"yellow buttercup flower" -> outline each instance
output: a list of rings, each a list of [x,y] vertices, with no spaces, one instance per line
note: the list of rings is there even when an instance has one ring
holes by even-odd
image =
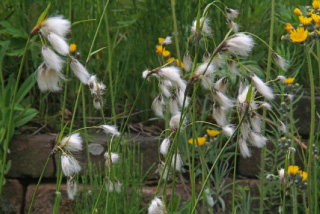
[[[317,1],[313,1],[312,6],[313,4],[314,9],[319,9],[320,7],[320,1],[316,0]]]
[[[167,63],[169,63],[175,60],[175,59],[176,58],[172,57],[167,59]]]
[[[303,178],[302,177],[302,181],[305,181],[307,179],[308,175],[308,173],[304,171],[300,170],[299,173]]]
[[[160,44],[162,44],[165,39],[166,38],[160,38],[162,37],[158,38],[159,45]]]
[[[294,82],[295,78],[289,77],[291,78],[287,78],[284,82],[287,84],[292,84]]]
[[[182,61],[180,64],[178,59],[176,59],[176,62],[179,67],[181,67],[182,70],[184,67],[184,65]]]
[[[77,47],[76,44],[72,43],[74,44],[70,44],[70,52],[73,53],[75,52]]]
[[[302,16],[303,15],[300,9],[299,8],[295,8],[294,11],[294,13],[298,16]]]
[[[320,22],[320,16],[316,14],[312,14],[312,16],[311,16],[313,20],[316,24],[319,24]]]
[[[163,45],[160,45],[156,46],[156,53],[159,55],[161,55],[162,53],[163,57],[167,58],[165,57],[168,57],[170,55],[170,51],[164,50],[166,49],[161,46]]]
[[[196,141],[196,145],[197,145],[201,146],[205,144],[206,140],[206,138],[204,137],[199,137],[194,141]],[[188,142],[188,143],[193,144],[194,144],[194,143],[193,139],[189,139]]]
[[[299,171],[299,167],[298,166],[294,166],[292,165],[288,167],[288,173],[292,175],[296,175]]]
[[[312,18],[301,16],[299,16],[299,18],[300,22],[304,25],[310,25],[310,24],[312,20]]]
[[[290,23],[286,23],[286,28],[285,28],[289,34],[291,34],[293,29],[294,29],[292,25]]]
[[[300,43],[305,41],[306,40],[308,35],[308,31],[303,28],[304,27],[300,27],[296,29],[293,29],[291,34],[290,35],[290,39],[294,42]]]
[[[207,129],[208,130],[206,130],[208,134],[210,137],[214,137],[220,134],[220,131]]]

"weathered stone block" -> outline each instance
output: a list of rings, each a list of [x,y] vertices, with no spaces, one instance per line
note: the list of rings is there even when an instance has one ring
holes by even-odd
[[[56,135],[42,134],[44,135],[18,135],[14,136],[9,145],[10,153],[7,158],[12,161],[11,167],[6,177],[18,178],[27,177],[37,178],[39,177],[53,147],[53,145]],[[53,160],[50,160],[43,177],[52,177],[54,174],[54,165]]]
[[[2,194],[0,200],[0,213],[13,214],[17,214],[21,212],[23,205],[23,187],[18,180],[10,179],[6,179],[6,183],[3,187]]]

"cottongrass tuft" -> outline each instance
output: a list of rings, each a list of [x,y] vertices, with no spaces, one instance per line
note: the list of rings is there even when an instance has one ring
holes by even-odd
[[[83,142],[81,137],[79,133],[75,133],[71,135],[63,138],[60,143],[59,145],[63,148],[67,148],[70,152],[78,152],[82,151],[82,144]]]
[[[81,171],[81,167],[76,159],[70,155],[63,153],[61,156],[61,167],[63,172],[65,176],[70,177],[68,176],[72,176],[77,173]]]
[[[113,183],[107,176],[105,179],[106,187],[105,187],[107,192],[112,193],[114,190],[116,193],[120,193],[121,192],[121,188],[122,184],[120,183],[118,179],[114,178],[114,179]]]
[[[226,8],[227,19],[232,20],[238,17],[239,13],[239,11],[234,9],[228,8]]]
[[[162,92],[163,95],[168,98],[172,96],[171,95],[170,89],[172,86],[172,84],[170,80],[162,80],[160,83],[160,88]]]
[[[286,71],[288,66],[288,64],[285,59],[275,52],[273,52],[273,58],[276,63],[282,70]]]
[[[235,129],[234,125],[230,124],[222,127],[222,131],[227,137],[231,137],[233,134]]]
[[[211,64],[210,62],[210,64],[207,62],[203,63],[197,68],[197,69],[195,73],[195,75],[204,75],[206,76],[215,72],[215,67],[212,62]]]
[[[175,153],[172,157],[171,167],[174,168],[174,163],[175,165],[175,170],[180,172],[183,165],[183,162],[180,154],[178,152],[176,155]]]
[[[246,140],[241,136],[240,135],[239,142],[239,146],[240,152],[242,156],[242,157],[246,158],[251,157],[251,152],[248,147]]]
[[[181,113],[180,112],[178,113],[171,118],[170,123],[170,128],[174,130],[177,130],[179,126],[180,122]],[[186,120],[185,119],[182,123],[182,127],[186,122]]]
[[[54,92],[56,92],[60,90],[59,83],[60,78],[62,75],[62,74],[58,72],[47,67],[45,63],[43,63],[38,67],[37,72],[37,81],[39,89],[43,92],[49,91]]]
[[[76,195],[78,190],[77,183],[75,182],[74,178],[71,177],[67,179],[67,191],[68,197],[70,200],[74,200],[74,198]]]
[[[203,54],[202,61],[204,62],[208,62],[210,60],[211,54],[207,51]]]
[[[162,142],[160,146],[160,153],[164,156],[166,156],[168,153],[170,146],[170,140],[169,138],[165,138]]]
[[[171,98],[169,102],[170,111],[172,115],[174,115],[178,113],[179,113],[178,101],[174,98]]]
[[[43,45],[45,46],[42,46],[42,55],[47,66],[51,69],[52,69],[57,72],[60,73],[62,69],[64,64],[64,60],[62,59],[53,51],[47,46]]]
[[[270,104],[266,102],[262,102],[262,104],[260,105],[262,108],[266,108],[267,110],[271,110],[272,108],[271,104]]]
[[[158,165],[158,167],[156,171],[158,174],[160,178],[163,172],[163,178],[161,179],[166,179],[168,175],[168,165],[165,169],[165,162],[161,161]]]
[[[228,25],[230,29],[233,27],[233,30],[231,30],[235,33],[238,33],[239,32],[239,28],[238,24],[233,21],[228,19],[227,22]]]
[[[44,21],[43,25],[42,23],[42,28],[45,28],[46,31],[52,32],[62,37],[66,37],[65,36],[70,30],[70,28],[71,24],[69,20],[65,19],[64,20],[62,15],[59,16],[56,16],[50,17]]]
[[[261,133],[262,127],[262,121],[258,115],[253,115],[255,116],[250,117],[251,126],[253,130],[254,131],[258,133]]]
[[[184,70],[188,72],[190,72],[192,68],[192,60],[189,52],[186,52],[183,58]]]
[[[213,103],[213,113],[212,115],[216,121],[219,126],[225,126],[227,123],[226,112],[227,110],[219,105],[220,104],[215,103],[214,105]]]
[[[120,136],[120,132],[118,131],[117,126],[111,125],[100,125],[99,128],[103,129],[103,131],[107,134],[114,136]]]
[[[252,37],[243,33],[240,33],[228,40],[224,49],[225,50],[233,54],[246,57],[248,56],[250,52],[254,45],[254,41]]]
[[[212,34],[212,30],[210,26],[210,19],[202,17],[200,19],[200,24],[199,28],[200,27],[202,26],[202,30],[201,28],[199,32],[200,34],[204,33],[206,36],[210,36]],[[191,30],[194,35],[197,33],[197,27],[196,29],[197,25],[196,27],[197,23],[197,20],[194,20],[192,26]]]
[[[61,37],[54,33],[50,32],[47,36],[48,41],[49,41],[55,50],[60,54],[64,56],[68,55],[70,50],[69,46],[65,40],[65,39]]]
[[[159,76],[166,78],[172,81],[177,83],[179,86],[179,84],[181,80],[180,73],[180,69],[178,67],[172,66],[167,66],[169,67],[165,67],[160,69],[158,75],[159,73]]]
[[[214,88],[219,91],[223,93],[225,93],[227,88],[228,78],[229,77],[224,77],[220,79],[214,84]]]
[[[163,113],[163,108],[164,104],[165,104],[162,96],[160,95],[156,97],[153,102],[151,107],[153,110],[156,116],[157,115],[158,117],[162,117],[164,116]]]
[[[287,78],[284,76],[280,75],[278,76],[277,76],[276,80],[280,81],[281,83],[285,83],[285,82]]]
[[[261,148],[265,146],[267,141],[267,138],[263,136],[260,134],[253,132],[251,132],[248,139],[250,143],[254,146],[258,148]]]
[[[90,80],[90,75],[87,70],[78,60],[73,57],[70,57],[70,65],[71,69],[73,72],[77,77],[83,84],[87,85],[89,80]]]
[[[266,98],[271,100],[274,99],[274,95],[272,89],[265,84],[257,75],[253,74],[252,75],[251,77],[253,84],[259,93],[262,95]]]
[[[214,90],[213,93],[215,98],[219,104],[220,105],[226,110],[228,110],[232,108],[233,106],[233,101],[228,98],[228,97],[219,91],[218,90]]]
[[[148,74],[149,74],[150,70],[147,69],[142,72],[142,76],[144,79],[147,78]]]
[[[162,41],[161,45],[164,46],[168,45],[172,43],[172,37],[171,36],[167,36],[163,42]]]
[[[164,206],[162,202],[162,200],[157,197],[153,199],[149,207],[148,208],[148,214],[165,214],[164,210]]]

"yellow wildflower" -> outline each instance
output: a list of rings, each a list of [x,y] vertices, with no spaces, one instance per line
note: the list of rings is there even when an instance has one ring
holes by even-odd
[[[180,65],[178,58],[177,60],[176,58],[176,62],[179,67],[181,67],[182,70],[184,67],[184,65],[182,61]]]
[[[307,179],[308,175],[308,173],[304,171],[300,170],[299,173],[303,178],[302,177],[302,181],[305,181]]]
[[[319,9],[320,7],[320,1],[316,0],[315,1],[314,0],[312,4],[314,8],[315,9]]]
[[[287,84],[292,84],[294,82],[295,78],[291,77],[289,78],[287,78],[284,82]]]
[[[206,140],[206,138],[204,137],[198,137],[196,140],[196,145],[197,145],[201,146],[205,144]],[[188,142],[188,143],[193,144],[194,144],[194,143],[193,139],[189,139]]]
[[[175,60],[175,59],[176,58],[172,57],[167,59],[167,63],[169,63]]]
[[[73,53],[75,52],[77,47],[76,44],[72,43],[74,44],[70,44],[70,52]]]
[[[312,18],[305,17],[303,16],[299,16],[299,18],[300,22],[304,25],[310,25],[310,24],[312,20]]]
[[[285,28],[289,34],[291,34],[293,29],[294,29],[292,25],[290,24],[292,23],[286,23],[286,28]]]
[[[300,27],[296,29],[293,29],[292,33],[290,34],[290,38],[293,42],[297,42],[299,43],[303,42],[307,39],[308,33],[309,32],[302,27]]]
[[[312,14],[312,16],[311,16],[314,22],[318,25],[320,22],[320,16],[316,14]]]
[[[165,39],[166,38],[160,38],[162,37],[158,38],[159,45],[160,44],[162,44]]]
[[[170,51],[164,50],[166,49],[161,46],[163,45],[160,45],[156,46],[156,53],[159,55],[161,55],[162,53],[163,57],[167,58],[165,57],[168,57],[170,55]]]
[[[302,16],[303,15],[299,8],[295,8],[294,11],[294,13],[298,16]]]
[[[220,134],[220,131],[207,129],[208,130],[206,130],[208,134],[210,137],[214,137]]]
[[[298,166],[294,166],[292,165],[288,167],[288,173],[294,175],[296,175],[299,171],[299,167]]]

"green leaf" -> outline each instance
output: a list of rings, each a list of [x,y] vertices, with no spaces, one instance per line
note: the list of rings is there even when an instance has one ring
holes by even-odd
[[[38,111],[35,109],[28,109],[23,116],[19,118],[20,119],[16,121],[15,119],[14,124],[14,126],[17,127],[21,126],[27,123],[28,122],[38,114]]]
[[[42,23],[46,16],[49,9],[51,5],[51,3],[49,3],[46,9],[44,10],[46,11],[43,11],[38,19],[37,24],[38,25]]]
[[[28,77],[23,83],[20,87],[16,95],[16,103],[20,103],[22,100],[27,94],[35,84],[36,82],[35,73],[34,73]]]
[[[246,98],[246,102],[250,103],[250,102],[252,95],[252,84],[251,82],[250,87],[247,94]]]
[[[78,24],[86,22],[95,21],[97,20],[95,19],[90,19],[86,20],[82,20],[75,22],[71,24],[72,27]]]
[[[7,21],[0,21],[0,25],[5,29],[0,30],[0,34],[5,34],[10,36],[14,38],[24,38],[24,39],[28,38],[28,34],[22,30],[18,28],[13,26],[12,24]]]

